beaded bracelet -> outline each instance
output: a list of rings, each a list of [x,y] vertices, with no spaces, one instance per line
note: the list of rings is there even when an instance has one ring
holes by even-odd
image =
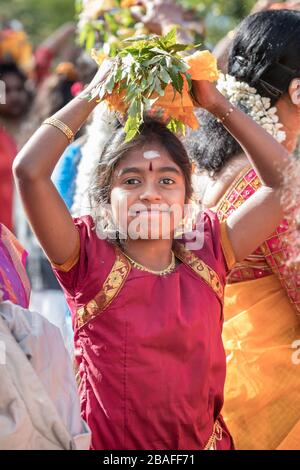
[[[227,113],[223,116],[219,118],[217,118],[217,121],[220,123],[224,123],[226,120],[234,110],[234,107],[231,106]]]
[[[72,130],[64,123],[58,119],[53,117],[47,118],[49,119],[44,120],[42,124],[50,125],[55,127],[65,134],[65,135],[69,141],[70,144],[74,139],[74,134]]]

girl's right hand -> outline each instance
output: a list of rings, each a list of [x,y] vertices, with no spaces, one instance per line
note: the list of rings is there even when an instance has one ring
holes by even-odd
[[[87,86],[78,96],[80,98],[86,98],[91,96],[95,90],[97,86],[103,82],[106,78],[108,74],[112,67],[114,60],[110,58],[108,58],[103,61],[94,77],[91,82]]]

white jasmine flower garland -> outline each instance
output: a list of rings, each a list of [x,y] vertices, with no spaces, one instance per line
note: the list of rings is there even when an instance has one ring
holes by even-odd
[[[73,217],[78,217],[83,215],[87,215],[92,213],[89,197],[89,190],[92,176],[98,167],[100,157],[107,142],[111,137],[115,130],[115,114],[109,110],[105,102],[102,102],[94,109],[91,122],[87,127],[86,132],[86,139],[81,149],[82,157],[78,167],[78,171],[76,179],[76,186],[73,204],[71,211]]]
[[[277,107],[271,107],[271,102],[270,98],[263,97],[258,94],[256,88],[250,86],[248,83],[239,81],[234,77],[228,74],[220,74],[217,86],[218,90],[234,105],[243,105],[246,107],[247,113],[251,117],[280,143],[284,142],[286,138],[286,133],[282,130],[283,126],[279,121],[277,114]]]

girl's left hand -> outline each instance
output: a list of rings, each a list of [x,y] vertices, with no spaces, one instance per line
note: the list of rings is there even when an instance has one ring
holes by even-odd
[[[218,114],[218,110],[223,109],[225,104],[227,105],[227,101],[225,97],[220,93],[216,87],[216,84],[205,80],[195,81],[193,79],[192,86],[192,96],[195,106],[203,108],[214,114]]]

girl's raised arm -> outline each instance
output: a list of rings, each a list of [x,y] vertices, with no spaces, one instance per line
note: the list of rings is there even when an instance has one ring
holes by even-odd
[[[229,101],[216,89],[215,85],[204,81],[193,83],[193,93],[198,105],[206,109],[220,119],[228,130],[239,143],[244,150],[251,164],[255,169],[263,183],[263,187],[260,189],[227,219],[227,230],[237,261],[242,261],[258,247],[273,232],[283,219],[283,210],[281,204],[281,198],[284,180],[284,173],[290,162],[290,157],[286,149],[251,118],[237,108],[233,107]]]
[[[52,182],[51,177],[54,168],[60,157],[69,143],[68,137],[63,131],[52,125],[42,125],[29,140],[16,157],[13,168],[15,179],[28,219],[34,231],[49,259],[56,264],[63,264],[75,253],[79,243],[79,236],[71,216],[68,210]],[[105,62],[99,70],[91,83],[83,93],[74,99],[52,117],[65,124],[75,135],[97,104],[96,100],[88,101],[85,97],[94,87],[98,83],[104,79],[108,70],[109,62]]]

